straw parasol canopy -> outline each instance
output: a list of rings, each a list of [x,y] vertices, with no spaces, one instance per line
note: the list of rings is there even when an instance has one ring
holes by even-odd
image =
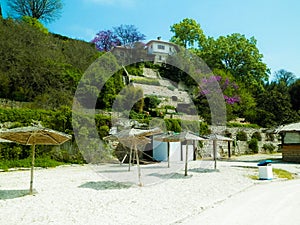
[[[197,141],[206,140],[206,139],[201,137],[194,133],[190,131],[184,131],[179,133],[171,132],[165,134],[161,134],[154,137],[155,140],[165,142],[176,142],[193,141]],[[186,148],[185,167],[185,176],[187,176],[187,171],[188,159],[187,161],[188,155],[188,146],[186,143]],[[170,165],[170,147],[168,143],[168,168]]]
[[[25,145],[31,145],[32,147],[32,155],[31,172],[30,189],[29,191],[31,195],[33,192],[33,174],[35,154],[35,145],[59,145],[71,139],[71,135],[66,135],[68,134],[63,133],[40,126],[27,126],[29,127],[24,127],[16,128],[12,129],[0,130],[0,138],[4,139],[5,140],[14,142]]]
[[[211,134],[204,137],[208,139],[206,140],[212,140],[213,142],[213,155],[215,163],[214,166],[215,170],[217,167],[217,141],[229,141],[227,142],[233,141],[233,139],[228,137],[216,134]]]
[[[7,140],[0,138],[0,143],[11,143],[12,141]]]
[[[233,139],[228,137],[216,134],[211,134],[204,137],[209,140],[224,141],[233,141]]]
[[[145,137],[163,132],[158,128],[149,129],[147,130],[143,129],[129,128],[131,129],[126,129],[119,132],[103,138],[105,140],[117,140],[123,144],[129,147],[130,147],[129,160],[129,164],[128,171],[130,171],[130,166],[132,159],[131,160],[132,154],[132,150],[133,148],[136,157],[138,169],[138,173],[139,185],[142,186],[141,179],[141,175],[139,162],[138,149],[138,145],[141,149],[141,146],[144,146],[152,141],[150,140],[152,139]]]

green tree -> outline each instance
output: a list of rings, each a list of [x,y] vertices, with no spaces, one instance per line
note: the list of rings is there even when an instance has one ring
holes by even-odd
[[[208,38],[203,48],[198,51],[198,55],[212,68],[223,69],[230,72],[238,83],[239,82],[246,84],[249,87],[260,90],[262,89],[264,82],[268,80],[269,74],[269,70],[266,65],[263,61],[263,55],[261,54],[256,46],[257,42],[253,36],[249,40],[243,35],[236,33],[226,36],[221,36],[215,40],[212,38]]]
[[[292,108],[290,96],[288,92],[288,88],[284,82],[277,83],[272,81],[270,84],[265,84],[265,91],[260,93],[257,97],[257,107],[250,116],[246,117],[250,122],[255,123],[261,126],[265,127],[276,126],[293,122],[298,120],[299,116]]]
[[[18,17],[29,16],[36,19],[41,20],[45,22],[51,22],[55,20],[60,17],[61,11],[63,7],[62,1],[60,0],[10,0],[6,2],[10,11],[14,16],[18,18]]]
[[[289,88],[289,92],[291,99],[291,103],[294,110],[299,111],[300,109],[300,97],[299,99],[300,93],[300,79],[297,80],[292,84],[291,85]]]
[[[171,26],[170,31],[174,33],[174,36],[172,37],[170,41],[173,42],[178,45],[182,46],[186,48],[190,47],[194,47],[197,43],[199,47],[200,46],[201,46],[205,39],[205,36],[201,27],[194,19],[186,18],[182,20],[182,21]]]
[[[36,28],[42,32],[46,34],[50,33],[49,32],[48,29],[43,26],[41,22],[38,21],[38,19],[28,16],[24,16],[20,19],[24,22]]]
[[[275,82],[283,82],[288,86],[289,86],[294,82],[296,78],[295,74],[294,74],[291,72],[287,71],[283,69],[281,69],[275,72]]]

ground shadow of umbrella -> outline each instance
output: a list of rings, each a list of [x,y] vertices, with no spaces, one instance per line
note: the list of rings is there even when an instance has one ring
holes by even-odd
[[[27,194],[28,196],[28,190],[0,190],[0,200],[4,200],[13,199],[26,196]]]
[[[185,175],[178,173],[173,172],[173,173],[164,174],[156,173],[149,174],[148,176],[153,176],[163,179],[185,179],[190,178],[193,176],[191,175]]]
[[[90,182],[88,182],[83,184],[78,187],[81,188],[88,188],[96,190],[103,190],[120,189],[127,189],[133,186],[133,183],[125,182],[106,181],[104,181],[92,182],[94,181]]]
[[[11,129],[1,130],[0,133],[0,138],[21,144],[26,145],[31,145],[32,147],[31,158],[32,156],[31,169],[31,174],[29,194],[33,194],[33,175],[35,156],[35,145],[59,145],[71,139],[71,135],[66,135],[68,134],[63,133],[40,126],[30,126],[26,127],[23,127]]]
[[[217,172],[221,172],[217,169],[211,169],[197,168],[192,168],[194,169],[189,169],[189,171],[196,173],[208,173]]]

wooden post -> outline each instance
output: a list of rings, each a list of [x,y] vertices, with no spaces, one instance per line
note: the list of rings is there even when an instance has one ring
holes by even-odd
[[[135,142],[135,150],[137,163],[138,173],[138,180],[139,184],[137,185],[142,186],[141,179],[141,174],[139,161],[138,150]]]
[[[120,161],[120,165],[124,163],[125,159],[126,159],[128,154],[126,154],[123,158],[121,162]]]
[[[215,140],[213,140],[213,150],[214,164],[214,168],[216,171],[217,165],[217,141]]]
[[[230,145],[230,141],[228,141],[228,158],[231,158],[231,152]]]
[[[193,160],[197,160],[196,146],[195,140],[193,140]]]
[[[132,146],[131,144],[129,156],[129,161],[128,166],[129,164],[128,171],[130,171],[131,162],[132,158]]]
[[[188,161],[188,143],[186,140],[186,152],[185,165],[185,176],[187,176]]]
[[[167,142],[167,147],[168,161],[168,168],[170,168],[170,142]]]
[[[34,170],[35,156],[35,143],[33,143],[32,148],[32,156],[31,169],[30,184],[29,194],[32,195],[33,193],[33,174]]]

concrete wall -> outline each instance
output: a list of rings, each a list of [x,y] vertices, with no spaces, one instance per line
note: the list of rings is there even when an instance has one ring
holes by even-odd
[[[263,147],[264,144],[271,144],[277,147],[275,148],[275,152],[279,150],[278,147],[281,142],[279,138],[279,135],[275,135],[275,140],[273,141],[269,140],[265,128],[256,129],[254,128],[242,128],[240,127],[236,128],[216,127],[212,127],[214,128],[210,128],[215,132],[222,135],[225,135],[225,130],[230,133],[232,138],[235,139],[238,132],[243,131],[247,134],[247,140],[251,140],[251,136],[256,132],[260,132],[262,139],[261,141],[258,141],[259,153],[265,153],[265,151]],[[234,155],[246,154],[251,152],[251,150],[249,149],[247,141],[240,141],[236,141],[236,145],[234,146],[233,142],[230,142],[230,146],[231,154]],[[212,141],[211,142],[205,141],[207,142],[203,142],[204,145],[202,149],[199,149],[199,155],[203,157],[212,157],[213,148]],[[228,142],[224,141],[218,141],[217,144],[218,157],[222,156],[225,157],[228,155]]]

